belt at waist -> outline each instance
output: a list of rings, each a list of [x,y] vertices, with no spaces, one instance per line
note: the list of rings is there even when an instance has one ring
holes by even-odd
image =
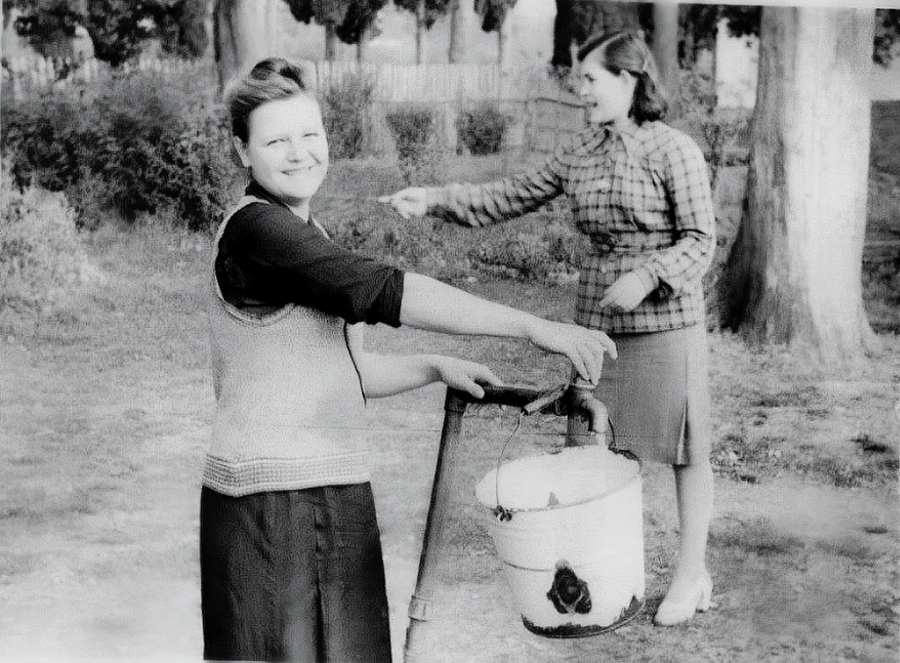
[[[671,242],[662,243],[658,242],[650,242],[645,244],[633,245],[626,245],[602,243],[596,243],[592,241],[589,246],[589,255],[601,257],[610,257],[640,254],[658,251],[666,249],[672,246]]]

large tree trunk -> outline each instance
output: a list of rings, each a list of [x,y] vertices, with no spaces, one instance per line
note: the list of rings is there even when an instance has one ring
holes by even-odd
[[[213,24],[215,56],[218,72],[218,80],[221,92],[231,79],[253,66],[259,60],[267,55],[266,5],[268,0],[216,0],[213,12]]]
[[[869,84],[874,25],[874,9],[784,8],[767,6],[763,9],[760,39],[759,78],[753,124],[749,175],[742,222],[722,280],[725,324],[753,341],[779,341],[824,363],[858,359],[876,344],[862,303],[861,266],[866,216],[870,123]]]
[[[670,2],[658,2],[653,5],[654,28],[652,42],[652,49],[659,71],[659,79],[670,101],[670,115],[677,117],[681,111],[676,101],[677,97],[675,93],[680,85],[679,76],[680,72],[678,59],[679,4]]]

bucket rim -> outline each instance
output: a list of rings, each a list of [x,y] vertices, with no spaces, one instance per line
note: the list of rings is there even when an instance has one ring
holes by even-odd
[[[616,486],[576,501],[536,507],[504,507],[497,499],[497,504],[489,504],[479,499],[481,504],[496,514],[507,514],[550,511],[579,506],[607,497],[626,488],[636,480],[640,480],[641,474],[641,466],[639,461],[631,474]],[[497,472],[495,482],[499,488],[499,469],[491,470],[482,480],[487,479],[493,472]],[[502,464],[505,465],[516,460],[512,460]]]

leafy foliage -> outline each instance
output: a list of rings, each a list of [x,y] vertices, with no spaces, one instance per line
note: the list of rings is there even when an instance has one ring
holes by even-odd
[[[438,155],[432,139],[435,129],[435,116],[432,108],[425,106],[411,104],[400,107],[386,114],[385,118],[396,145],[400,170],[407,185],[428,183],[435,178]]]
[[[554,25],[554,42],[551,66],[560,74],[572,66],[570,44],[581,45],[592,35],[616,29],[639,26],[649,34],[653,32],[652,4],[644,3],[623,3],[631,7],[622,7],[620,2],[595,2],[591,0],[556,0],[557,13]],[[728,32],[731,37],[759,36],[762,7],[758,5],[748,6],[743,5],[681,4],[679,8],[679,58],[683,67],[688,67],[695,61],[698,50],[713,48],[718,31],[719,20],[725,19]],[[900,9],[880,8],[876,10],[876,32],[873,50],[873,61],[886,67],[896,55],[900,44]]]
[[[422,16],[424,27],[429,30],[438,18],[448,13],[452,7],[454,2],[459,0],[394,0],[394,4],[398,7],[406,10],[418,16],[419,6],[422,5]]]
[[[481,27],[484,32],[498,32],[503,24],[509,11],[516,4],[517,0],[475,0],[474,6],[475,12],[481,17]]]
[[[378,12],[385,6],[388,0],[286,0],[292,15],[297,21],[309,24],[312,20],[321,25],[329,25],[334,26],[336,34],[341,41],[348,44],[354,44],[358,43],[369,27],[373,25]]]
[[[74,213],[62,194],[55,194],[31,187],[21,192],[11,187],[11,179],[5,171],[2,180],[2,203],[0,207],[0,279],[4,283],[0,293],[0,328],[11,332],[23,318],[31,317],[38,320],[64,301],[80,284],[99,279],[99,271],[89,262],[77,236]]]
[[[184,57],[198,57],[205,51],[208,37],[204,28],[205,6],[203,0],[94,0],[84,3],[73,0],[15,0],[14,5],[23,12],[16,22],[16,32],[26,37],[31,45],[43,55],[53,55],[59,44],[73,36],[77,25],[83,25],[92,39],[96,57],[116,67],[137,56],[143,49],[147,38],[159,37],[164,51]]]
[[[484,155],[496,153],[500,151],[507,122],[506,118],[494,104],[486,103],[470,109],[462,111],[457,120],[456,126],[459,140],[472,155]]]
[[[72,7],[68,0],[45,0],[41,5],[40,11],[36,6],[32,12],[27,12],[17,18],[15,24],[16,31],[27,39],[30,45],[44,57],[55,57],[61,55],[58,50],[60,45],[73,38],[81,17]],[[8,10],[4,6],[4,14]]]
[[[196,92],[196,80],[164,78],[151,74],[122,75],[113,78],[106,86],[91,95],[50,93],[40,98],[11,105],[3,114],[3,152],[10,157],[12,178],[18,187],[36,186],[67,193],[77,212],[79,224],[92,227],[102,222],[104,214],[114,212],[126,220],[134,221],[140,213],[156,213],[169,209],[187,228],[205,228],[220,216],[231,193],[230,186],[237,173],[230,154],[230,135],[224,116],[212,109],[210,100]]]
[[[333,158],[353,158],[361,155],[364,149],[367,133],[366,129],[367,113],[371,106],[375,88],[373,82],[360,73],[346,78],[339,83],[328,88],[325,92],[322,99],[324,121],[329,141],[330,153]]]
[[[889,66],[893,58],[897,56],[900,49],[900,9],[896,8],[891,9],[884,8],[876,10],[876,32],[873,59],[878,65]]]

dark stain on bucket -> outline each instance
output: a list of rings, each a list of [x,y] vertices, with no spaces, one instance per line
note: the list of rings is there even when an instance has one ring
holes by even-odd
[[[564,560],[559,560],[556,564],[556,570],[551,588],[547,593],[547,597],[553,604],[559,614],[570,614],[574,613],[583,614],[589,613],[592,607],[590,591],[586,582],[578,577],[569,563]]]

